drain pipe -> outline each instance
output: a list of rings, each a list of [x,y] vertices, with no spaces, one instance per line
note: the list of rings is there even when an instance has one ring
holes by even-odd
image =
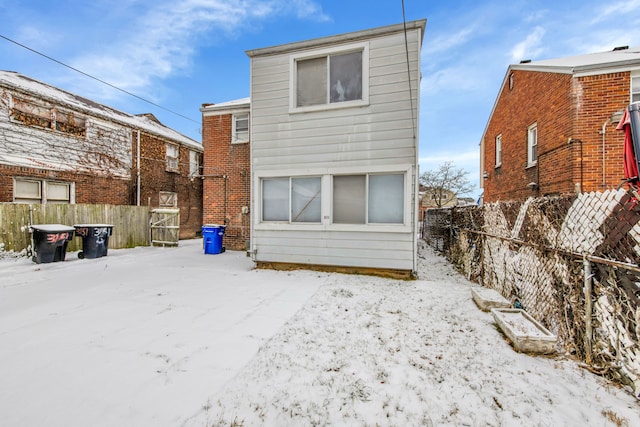
[[[136,192],[136,200],[137,206],[140,206],[141,180],[141,171],[140,164],[141,156],[140,139],[141,141],[140,135],[140,131],[138,128],[137,133],[137,169]]]
[[[605,188],[606,182],[605,184],[606,179],[605,174],[605,155],[606,127],[609,121],[609,119],[603,123],[601,132],[602,136],[602,187],[603,191]]]
[[[586,257],[583,257],[584,275],[584,286],[585,308],[585,355],[586,363],[590,365],[592,364],[592,292],[592,280],[593,274],[592,274],[590,261]]]

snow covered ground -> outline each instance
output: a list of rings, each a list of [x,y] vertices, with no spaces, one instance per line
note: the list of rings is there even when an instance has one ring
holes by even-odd
[[[109,251],[107,258],[81,260],[71,252],[65,262],[36,265],[26,257],[0,259],[0,426],[247,426],[368,425],[372,426],[465,425],[587,426],[640,425],[640,404],[631,394],[587,372],[567,357],[534,357],[514,352],[495,327],[492,316],[479,310],[471,300],[470,283],[427,248],[420,248],[420,280],[408,282],[364,276],[319,273],[306,271],[284,272],[253,270],[252,261],[239,251],[204,256],[201,240],[181,241],[179,248],[141,248]]]

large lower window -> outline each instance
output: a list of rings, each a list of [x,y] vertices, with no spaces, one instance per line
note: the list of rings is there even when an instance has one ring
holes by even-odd
[[[320,177],[312,177],[290,178],[271,178],[262,180],[262,221],[307,222],[321,222],[321,181]]]
[[[404,222],[404,174],[373,174],[371,175],[357,175],[333,176],[333,222],[345,224],[372,224],[376,223],[387,224],[400,224]]]

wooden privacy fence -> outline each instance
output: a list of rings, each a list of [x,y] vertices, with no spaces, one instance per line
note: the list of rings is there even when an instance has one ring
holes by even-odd
[[[31,249],[31,235],[29,231],[29,224],[61,224],[71,226],[75,224],[113,224],[113,232],[109,239],[109,249],[129,248],[149,245],[150,230],[149,226],[150,208],[146,206],[71,204],[30,204],[0,203],[0,252],[4,251],[27,252]],[[82,249],[82,239],[76,237],[68,244],[68,251],[76,251]]]

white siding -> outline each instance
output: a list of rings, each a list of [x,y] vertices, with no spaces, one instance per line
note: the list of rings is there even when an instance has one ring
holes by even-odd
[[[419,28],[408,32],[410,86],[407,81],[408,76],[404,34],[400,32],[377,34],[366,40],[361,37],[354,41],[368,43],[369,90],[369,104],[365,106],[332,109],[310,112],[290,112],[290,79],[291,55],[302,53],[298,50],[268,55],[251,57],[252,189],[253,216],[252,245],[257,261],[298,263],[411,270],[415,270],[415,229],[417,154],[417,129],[420,76],[420,46],[422,35]],[[406,172],[405,223],[400,225],[374,226],[338,226],[327,222],[306,228],[291,224],[260,224],[260,178],[268,176],[294,176],[308,174],[337,174],[382,171]]]
[[[63,170],[130,178],[132,160],[131,149],[132,133],[130,129],[81,114],[77,116],[86,119],[86,136],[73,136],[63,132],[32,126],[10,119],[12,95],[9,91],[3,90],[0,101],[0,163],[7,165],[55,170]],[[57,106],[47,104],[43,101],[29,98],[34,101],[52,108]]]

